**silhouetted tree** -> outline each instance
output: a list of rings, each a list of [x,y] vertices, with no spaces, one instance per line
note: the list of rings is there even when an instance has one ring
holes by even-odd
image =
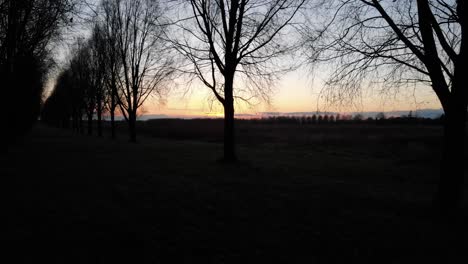
[[[318,115],[317,122],[318,124],[322,124],[323,122],[323,116],[322,115]]]
[[[59,127],[68,128],[73,114],[73,106],[72,97],[73,97],[71,73],[69,69],[61,72],[58,77],[54,88],[51,94],[44,103],[42,108],[41,115],[41,120],[47,124]]]
[[[361,114],[355,114],[353,118],[353,119],[355,122],[359,122],[363,120],[364,118],[365,117]]]
[[[317,116],[314,114],[311,119],[311,122],[314,124],[318,123],[317,122]]]
[[[195,75],[204,85],[210,88],[216,98],[224,108],[224,161],[233,161],[237,159],[235,151],[234,120],[234,99],[249,101],[252,95],[268,100],[268,90],[272,82],[281,69],[270,66],[274,59],[290,50],[292,41],[281,36],[285,28],[291,21],[303,4],[305,0],[276,0],[260,1],[238,0],[188,0],[188,5],[193,14],[190,18],[181,20],[177,25],[182,31],[182,37],[174,42],[177,49],[193,64],[193,68],[185,71]],[[235,76],[245,79],[244,89],[236,85]]]
[[[466,76],[468,45],[468,2],[461,0],[448,1],[410,0],[382,1],[378,0],[338,0],[328,2],[326,13],[313,21],[326,21],[326,26],[318,31],[310,23],[308,39],[311,40],[311,61],[331,61],[336,62],[328,82],[329,87],[338,89],[327,89],[328,97],[335,101],[353,100],[358,95],[364,81],[371,79],[380,81],[384,88],[401,87],[413,84],[430,85],[440,101],[445,113],[444,132],[444,146],[438,195],[438,200],[441,209],[451,211],[461,205],[464,182],[466,118],[468,99]]]
[[[385,120],[386,118],[385,114],[382,112],[381,112],[377,114],[375,119],[378,120]]]
[[[173,65],[174,61],[169,48],[162,37],[166,28],[162,15],[162,9],[159,4],[159,1],[151,0],[143,0],[127,1],[117,0],[106,7],[112,9],[105,14],[113,17],[109,18],[115,27],[114,32],[116,40],[118,58],[122,68],[118,80],[118,97],[119,107],[123,115],[129,126],[129,131],[130,141],[136,142],[136,127],[137,111],[149,96],[156,94],[162,96],[174,71]]]
[[[2,105],[2,114],[6,117],[4,122],[8,130],[7,142],[12,142],[12,137],[18,136],[29,129],[39,115],[43,88],[46,74],[51,65],[49,50],[51,42],[57,39],[61,28],[69,23],[69,16],[75,5],[75,1],[69,0],[0,0],[0,75],[4,99]]]
[[[79,38],[73,49],[74,56],[70,59],[69,65],[61,72],[56,80],[55,85],[51,94],[44,103],[40,118],[45,122],[49,124],[61,127],[67,127],[71,120],[73,130],[82,133],[84,129],[83,124],[83,115],[89,111],[95,112],[88,109],[89,105],[88,98],[93,92],[86,91],[92,88],[90,80],[90,67],[92,64],[89,57],[89,45]]]
[[[100,24],[96,23],[93,29],[92,36],[90,40],[90,52],[91,74],[91,84],[93,88],[95,96],[95,107],[97,120],[97,124],[98,136],[102,136],[102,117],[103,113],[106,103],[106,92],[105,81],[106,71],[112,70],[112,67],[107,68],[107,60],[106,47],[107,43],[105,38],[104,31]]]
[[[107,108],[110,114],[111,130],[111,137],[116,138],[115,123],[115,112],[119,102],[118,97],[119,74],[121,70],[122,64],[119,58],[119,49],[117,40],[118,20],[117,8],[113,6],[118,3],[112,0],[106,0],[101,2],[102,15],[100,20],[103,36],[101,36],[105,42],[101,55],[104,61],[105,70],[104,75],[104,79],[106,87],[106,100]]]
[[[341,118],[340,114],[336,114],[334,117],[334,122],[336,123],[340,122]]]
[[[328,123],[329,121],[329,117],[326,113],[323,118],[323,123]]]

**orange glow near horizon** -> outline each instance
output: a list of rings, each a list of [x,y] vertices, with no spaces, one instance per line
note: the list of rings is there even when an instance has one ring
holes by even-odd
[[[362,96],[361,100],[354,105],[344,107],[332,106],[328,106],[322,101],[317,102],[320,90],[321,83],[317,80],[311,81],[299,73],[290,73],[283,78],[277,85],[274,94],[271,95],[271,105],[261,104],[252,106],[236,105],[236,115],[248,118],[249,115],[258,116],[263,112],[277,112],[281,113],[300,112],[337,112],[341,113],[358,112],[365,112],[369,111],[376,112],[403,111],[414,111],[420,109],[440,109],[441,106],[436,96],[430,87],[420,87],[415,90],[411,89],[403,90],[393,95],[383,95],[375,91],[369,91]],[[148,115],[166,115],[169,117],[195,117],[222,118],[224,114],[222,106],[217,102],[212,100],[211,91],[207,88],[200,85],[194,85],[189,92],[174,91],[162,106],[157,100],[148,100],[143,107],[143,114]]]
[[[346,107],[328,106],[322,101],[317,101],[322,83],[318,80],[311,81],[305,71],[288,73],[277,85],[271,97],[271,104],[261,104],[252,106],[236,105],[235,111],[238,118],[250,118],[261,117],[261,113],[268,112],[288,113],[295,112],[336,112],[340,113],[361,112],[367,112],[414,111],[420,109],[440,109],[441,105],[431,87],[418,87],[418,89],[409,89],[403,90],[393,95],[384,96],[375,91],[367,92],[356,105]],[[164,117],[194,118],[199,117],[204,118],[221,118],[225,115],[220,102],[214,101],[210,90],[202,85],[194,85],[188,90],[184,85],[180,85],[178,89],[173,90],[162,105],[158,99],[150,98],[145,102],[140,110],[140,115],[160,115]],[[54,80],[48,80],[46,91],[50,92],[54,84]]]

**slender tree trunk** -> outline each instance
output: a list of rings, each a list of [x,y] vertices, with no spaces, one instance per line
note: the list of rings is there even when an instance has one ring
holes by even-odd
[[[225,91],[224,114],[224,161],[229,162],[233,162],[237,160],[235,149],[235,132],[234,121],[235,123],[234,114],[234,109],[233,88],[233,84],[234,74],[228,74],[225,78]]]
[[[91,113],[87,113],[87,120],[88,126],[87,130],[88,135],[92,135],[92,113],[90,114]]]
[[[115,107],[111,107],[110,116],[111,114],[111,138],[114,139],[116,138],[115,123]]]
[[[112,89],[111,102],[110,115],[111,113],[111,138],[114,139],[116,138],[115,118],[115,110],[117,106],[116,98],[117,94],[115,84]],[[114,80],[114,78],[112,79]],[[114,81],[112,82],[114,83]]]
[[[72,112],[72,117],[71,115],[72,121],[71,119],[72,127],[72,131],[75,132],[77,127],[76,122],[76,116],[75,109],[73,109]]]
[[[134,112],[132,110],[130,114],[129,112],[128,122],[129,128],[129,138],[130,142],[136,143],[136,113],[132,113]]]
[[[79,130],[80,134],[84,134],[83,114],[81,113],[79,113]]]
[[[97,108],[97,122],[98,136],[101,137],[102,137],[103,133],[102,132],[102,108],[101,103],[98,103]]]

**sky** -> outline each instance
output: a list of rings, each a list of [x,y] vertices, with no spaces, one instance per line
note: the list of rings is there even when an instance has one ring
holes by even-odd
[[[312,73],[305,69],[299,69],[284,76],[276,85],[273,92],[270,96],[272,101],[268,104],[262,103],[254,106],[236,105],[236,114],[259,115],[263,112],[277,112],[281,113],[302,112],[340,112],[344,113],[355,112],[369,112],[412,111],[424,109],[440,109],[441,105],[430,87],[422,87],[403,89],[394,94],[386,95],[379,93],[376,88],[365,91],[362,97],[353,105],[340,107],[326,104],[323,100],[318,100],[326,76],[312,78]],[[166,115],[172,117],[186,117],[197,116],[222,117],[223,109],[218,103],[210,103],[212,98],[211,91],[206,87],[194,84],[189,88],[181,84],[171,91],[168,97],[162,102],[154,98],[150,99],[144,104],[142,114],[147,115]]]
[[[324,100],[318,100],[324,81],[327,77],[324,69],[314,67],[314,73],[304,67],[286,74],[276,84],[270,97],[270,104],[262,103],[250,106],[242,105],[236,105],[235,114],[258,115],[264,112],[277,112],[281,113],[300,112],[340,112],[344,113],[355,112],[368,112],[413,111],[423,109],[440,109],[441,105],[431,88],[426,86],[401,90],[394,94],[381,94],[376,87],[364,91],[363,95],[352,105],[339,107],[335,105],[327,105]],[[156,98],[149,98],[142,107],[140,115],[162,115],[172,117],[223,117],[223,110],[220,104],[213,101],[212,91],[200,84],[194,83],[188,87],[182,80],[176,80],[177,85],[173,86],[167,98],[160,100]],[[62,64],[66,63],[68,52],[63,48],[56,48],[56,56]],[[87,29],[73,29],[72,35],[88,35]],[[54,83],[53,73],[46,89],[50,91]],[[98,3],[93,0],[89,3]]]
[[[379,93],[376,88],[366,91],[355,105],[341,107],[325,104],[324,100],[318,100],[326,76],[321,76],[306,69],[299,69],[283,76],[274,88],[270,96],[271,100],[270,104],[263,103],[251,106],[241,105],[236,105],[236,114],[259,116],[263,112],[277,112],[281,113],[302,112],[339,112],[343,113],[358,112],[371,112],[410,111],[425,109],[440,109],[441,105],[431,87],[424,86],[413,89],[400,90],[396,94],[386,95]],[[175,80],[177,84],[172,87],[167,98],[160,99],[151,97],[142,105],[141,115],[161,115],[171,117],[223,117],[223,110],[221,105],[212,99],[212,93],[208,88],[196,83],[188,86],[183,82]],[[54,78],[50,79],[48,90],[51,91],[54,83]]]

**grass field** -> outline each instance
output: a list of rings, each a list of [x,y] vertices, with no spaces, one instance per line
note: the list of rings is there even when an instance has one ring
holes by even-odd
[[[24,141],[11,148],[2,159],[3,192],[8,194],[6,216],[10,235],[4,237],[13,248],[20,251],[16,256],[19,263],[33,263],[44,257],[51,263],[326,263],[439,263],[444,254],[464,254],[466,245],[457,241],[467,238],[466,228],[459,229],[448,226],[432,215],[431,203],[438,179],[441,127],[435,126],[323,125],[319,126],[239,124],[237,133],[240,163],[224,164],[216,161],[222,155],[221,131],[217,122],[204,124],[180,121],[176,123],[150,122],[139,123],[139,143],[129,144],[123,134],[116,140],[78,135],[68,131],[38,125]],[[468,219],[464,214],[461,224]]]

